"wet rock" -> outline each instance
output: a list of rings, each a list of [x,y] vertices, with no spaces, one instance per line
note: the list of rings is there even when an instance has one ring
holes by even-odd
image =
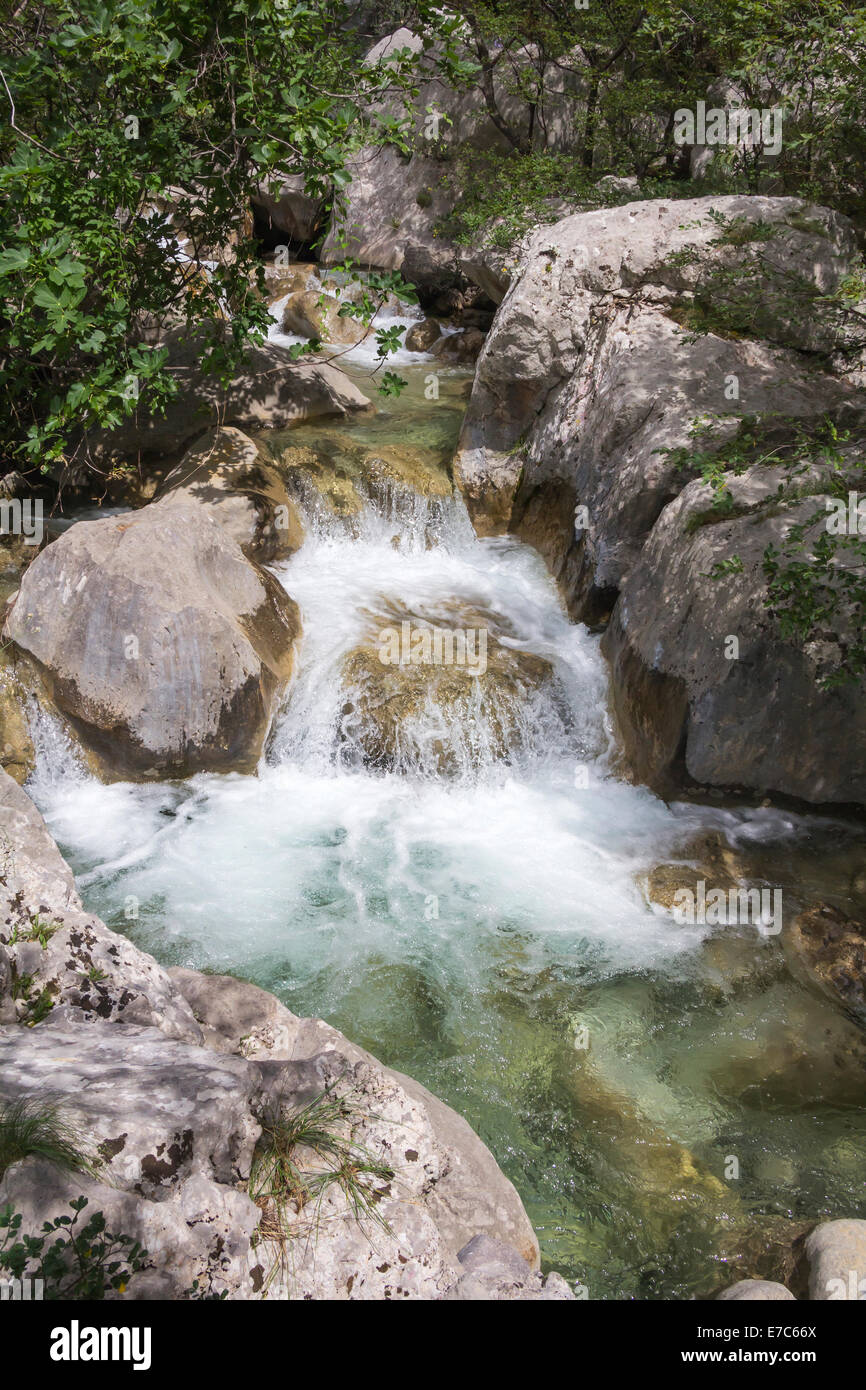
[[[813,1230],[805,1240],[805,1252],[809,1267],[809,1298],[820,1301],[863,1301],[866,1297],[866,1220],[843,1219],[822,1223]]]
[[[90,434],[85,444],[96,461],[120,460],[130,462],[176,456],[185,445],[208,429],[230,425],[249,430],[290,428],[312,419],[334,416],[343,417],[371,409],[370,401],[337,366],[325,363],[293,362],[287,348],[271,343],[248,345],[246,364],[224,389],[216,377],[202,372],[203,341],[178,329],[166,337],[170,366],[180,386],[178,395],[168,404],[164,415],[150,414],[143,406],[114,431]]]
[[[305,290],[290,295],[282,311],[282,326],[283,332],[344,346],[354,346],[369,335],[373,336],[373,330],[350,315],[340,315],[341,304],[350,305],[350,301],[338,299],[314,290]]]
[[[827,904],[818,904],[798,916],[792,925],[791,939],[794,946],[806,963],[810,972],[846,1006],[862,1013],[866,1008],[866,930],[863,923],[857,922]]]
[[[544,720],[558,717],[540,707],[541,692],[557,690],[553,667],[547,659],[508,643],[508,623],[498,615],[455,601],[421,613],[395,608],[371,618],[367,639],[349,652],[343,663],[343,680],[347,695],[340,732],[350,756],[355,752],[367,765],[384,768],[424,768],[448,774],[526,753],[542,735]],[[412,658],[413,642],[420,659]]]
[[[415,352],[423,352],[428,351],[441,335],[441,327],[437,320],[428,317],[420,323],[412,326],[405,335],[404,346],[409,350]]]
[[[27,698],[28,674],[22,670],[22,661],[16,661],[14,651],[7,647],[0,646],[0,766],[19,783],[23,784],[35,767],[35,750],[31,736],[27,711]]]
[[[235,427],[207,432],[187,453],[179,466],[166,476],[158,498],[183,503],[197,503],[206,507],[248,558],[264,563],[287,558],[303,544],[303,526],[278,470],[251,439]]]
[[[757,1279],[745,1279],[722,1291],[717,1297],[717,1301],[795,1301],[794,1296],[783,1284]]]
[[[485,334],[476,328],[466,328],[457,333],[446,335],[436,340],[431,350],[435,355],[445,361],[460,364],[474,363],[482,349],[485,341]]]
[[[168,498],[124,517],[77,523],[42,553],[28,572],[6,622],[5,635],[37,660],[54,702],[103,764],[106,775],[142,777],[256,766],[275,700],[291,674],[299,623],[297,608],[272,576],[251,562],[205,507]]]

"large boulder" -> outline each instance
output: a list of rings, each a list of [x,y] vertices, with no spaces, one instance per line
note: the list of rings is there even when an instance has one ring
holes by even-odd
[[[249,558],[263,564],[287,558],[303,543],[303,526],[295,506],[289,497],[280,473],[255,442],[237,428],[228,427],[208,432],[188,450],[180,464],[164,478],[158,498],[185,505],[198,503],[206,508]]]
[[[713,509],[711,486],[694,480],[665,508],[625,581],[602,645],[612,667],[614,705],[627,756],[637,775],[664,793],[690,779],[696,783],[781,793],[818,803],[866,802],[866,713],[860,681],[825,689],[822,683],[834,650],[830,642],[799,644],[784,637],[768,605],[763,558],[769,544],[778,546],[792,525],[808,520],[816,511],[816,498],[795,499],[788,508],[779,506],[780,469],[754,469],[729,481],[734,515]],[[841,745],[849,750],[844,760],[836,755]]]
[[[560,583],[572,617],[603,624],[617,605],[606,646],[614,668],[614,695],[626,746],[638,776],[666,789],[687,781],[781,791],[815,801],[862,800],[866,770],[859,759],[839,760],[833,752],[844,729],[863,728],[855,688],[826,690],[827,652],[785,641],[766,607],[763,552],[824,501],[819,497],[772,506],[779,475],[761,467],[731,482],[751,492],[731,518],[722,511],[703,524],[713,500],[688,458],[704,446],[695,434],[703,421],[715,429],[717,451],[730,444],[745,417],[780,417],[813,432],[828,415],[844,427],[863,428],[863,393],[831,369],[846,335],[828,304],[855,264],[855,235],[846,218],[794,198],[732,197],[640,202],[569,217],[529,239],[481,354],[454,467],[478,531],[487,535],[509,530],[537,548]],[[726,661],[724,638],[739,636],[740,661]]]
[[[87,1137],[88,1148],[103,1157],[105,1177],[121,1188],[160,1199],[194,1173],[203,1173],[212,1181],[230,1185],[248,1176],[254,1146],[261,1130],[251,1111],[261,1088],[261,1078],[255,1066],[239,1058],[217,1056],[205,1048],[169,1039],[157,1029],[97,1020],[79,1023],[48,1021],[32,1028],[0,1029],[0,1099],[6,1103],[27,1096],[53,1093],[62,1097],[68,1122]]]
[[[341,673],[345,699],[341,709],[340,730],[345,756],[374,767],[445,774],[469,774],[493,761],[510,762],[538,751],[547,734],[561,733],[550,728],[558,687],[553,665],[545,658],[508,642],[516,636],[504,616],[454,600],[437,610],[414,611],[395,605],[372,618],[365,639],[346,655]]]
[[[120,460],[128,462],[178,455],[184,446],[208,429],[221,425],[235,425],[244,429],[284,429],[329,416],[345,417],[372,408],[369,400],[338,367],[325,363],[293,362],[286,348],[269,342],[248,346],[246,363],[225,388],[217,376],[204,373],[201,366],[203,342],[179,329],[166,337],[165,344],[169,351],[169,366],[179,386],[177,395],[168,404],[164,414],[155,414],[142,407],[115,429],[91,434],[85,442],[92,457],[98,460]]]
[[[396,1190],[405,1202],[421,1204],[436,1227],[439,1254],[452,1266],[457,1264],[459,1253],[474,1235],[482,1233],[511,1246],[534,1271],[539,1267],[538,1242],[516,1190],[500,1170],[489,1150],[462,1117],[412,1079],[384,1066],[321,1019],[299,1019],[267,993],[246,982],[177,968],[169,973],[187,999],[210,1047],[256,1059],[271,1093],[287,1103],[303,1103],[337,1077],[352,1095],[354,1107],[367,1112],[356,1138],[398,1172]],[[392,1268],[387,1283],[393,1284],[399,1270]]]
[[[56,705],[71,720],[82,739],[102,761],[106,775],[141,777],[187,774],[206,769],[253,768],[259,756],[277,696],[290,678],[299,623],[297,608],[274,578],[245,557],[237,544],[205,507],[169,498],[122,517],[77,523],[45,550],[31,566],[7,618],[4,634],[37,660]]]
[[[569,1299],[572,1292],[558,1275],[541,1280],[537,1240],[515,1189],[468,1123],[415,1082],[388,1069],[320,1019],[299,1019],[267,992],[237,979],[162,967],[84,912],[65,864],[27,794],[0,772],[2,928],[0,932],[0,1102],[50,1099],[98,1172],[67,1172],[30,1153],[0,1173],[0,1201],[22,1214],[23,1232],[37,1234],[84,1196],[83,1222],[100,1214],[110,1230],[145,1247],[144,1266],[117,1295],[137,1299],[193,1297],[359,1299]],[[355,1175],[367,1197],[340,1179],[320,1189],[324,1154],[299,1141],[290,1153],[300,1179],[296,1195],[275,1200],[254,1176],[254,1157],[266,1153],[275,1122],[290,1121],[325,1096],[339,1101],[327,1122],[328,1134],[358,1160]],[[10,993],[26,968],[54,1004],[36,1020],[9,1013]],[[74,993],[92,990],[89,1007]],[[104,988],[105,1009],[92,1006]]]
[[[76,890],[72,873],[60,854],[40,814],[26,792],[0,770],[0,938],[8,973],[0,982],[0,1003],[3,1022],[29,1022],[45,1016],[133,1023],[159,1028],[169,1037],[198,1044],[202,1033],[182,993],[156,961],[123,937],[111,932],[99,919],[86,912]]]

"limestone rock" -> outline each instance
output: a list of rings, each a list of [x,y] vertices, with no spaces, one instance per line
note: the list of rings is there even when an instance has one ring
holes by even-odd
[[[843,1219],[823,1223],[817,1226],[806,1239],[805,1251],[809,1266],[809,1298],[817,1301],[866,1300],[866,1220]]]
[[[282,313],[282,328],[284,332],[343,346],[353,346],[369,335],[373,336],[373,330],[350,315],[340,315],[341,303],[349,304],[348,300],[341,301],[331,296],[310,289],[291,294],[285,304]]]
[[[76,730],[102,761],[108,774],[142,777],[256,765],[276,698],[290,676],[299,624],[296,606],[272,576],[246,559],[231,537],[204,507],[168,498],[127,516],[77,523],[46,549],[30,569],[7,619],[5,634],[38,661],[57,707],[73,720]]]
[[[124,1190],[161,1198],[191,1175],[202,1172],[215,1182],[231,1184],[248,1175],[253,1148],[260,1131],[250,1110],[261,1089],[261,1076],[253,1064],[170,1039],[154,1028],[93,1020],[81,1024],[45,1022],[30,1029],[6,1028],[0,1034],[0,1094],[5,1101],[26,1095],[52,1092],[62,1097],[67,1117],[105,1161],[104,1174]]]
[[[717,1297],[717,1301],[795,1301],[794,1296],[784,1285],[770,1281],[754,1279],[747,1279],[740,1281],[721,1292]]]
[[[178,395],[168,404],[164,415],[151,414],[143,407],[116,429],[88,436],[87,445],[94,458],[105,461],[117,459],[133,462],[177,455],[185,445],[207,430],[222,425],[235,425],[243,429],[283,429],[328,416],[345,417],[371,408],[370,401],[336,365],[292,361],[286,348],[269,342],[247,347],[247,363],[225,389],[216,376],[204,374],[201,367],[203,342],[179,329],[166,336],[165,345],[169,351],[169,363],[180,385]]]
[[[186,1001],[157,962],[84,910],[71,874],[31,799],[10,777],[0,771],[0,940],[6,943],[6,959],[15,978],[30,977],[27,989],[19,992],[20,1015],[26,1016],[40,999],[53,1010],[68,1009],[73,1017],[131,1022],[158,1027],[169,1037],[200,1043],[201,1032]]]
[[[264,563],[287,558],[303,543],[303,527],[294,504],[289,497],[279,472],[250,438],[233,426],[208,432],[187,451],[180,465],[166,475],[158,497],[182,503],[198,503],[205,506],[249,558]]]
[[[710,486],[694,480],[665,509],[627,577],[602,646],[612,665],[615,710],[629,761],[639,777],[664,792],[688,779],[700,784],[742,786],[762,792],[778,792],[814,802],[866,802],[866,709],[858,681],[825,690],[826,652],[786,640],[769,610],[763,558],[770,543],[778,548],[791,526],[823,511],[822,497],[794,498],[789,505],[779,505],[780,470],[756,468],[729,481],[734,511],[714,513]],[[730,659],[728,639],[732,634],[738,643],[736,659]],[[835,755],[841,745],[850,751],[844,760]],[[728,559],[735,568],[718,570]]]

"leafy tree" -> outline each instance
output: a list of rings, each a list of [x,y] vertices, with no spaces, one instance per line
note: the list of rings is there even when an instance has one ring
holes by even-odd
[[[349,181],[345,159],[359,140],[380,137],[371,128],[371,103],[408,87],[411,65],[408,54],[380,67],[363,66],[342,0],[211,0],[20,0],[2,3],[0,17],[0,194],[0,390],[4,398],[0,446],[6,466],[62,474],[87,458],[87,431],[119,424],[141,398],[157,409],[175,389],[158,331],[168,323],[203,329],[203,366],[228,380],[249,341],[263,338],[269,325],[259,258],[250,220],[250,196],[288,173],[302,173],[309,194],[337,199]]]

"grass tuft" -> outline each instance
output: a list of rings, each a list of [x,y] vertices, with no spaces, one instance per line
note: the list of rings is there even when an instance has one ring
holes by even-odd
[[[78,1172],[95,1176],[102,1161],[89,1153],[79,1133],[64,1117],[60,1102],[52,1097],[36,1096],[25,1096],[9,1102],[0,1102],[0,1179],[13,1164],[29,1157],[39,1157],[68,1172]]]

